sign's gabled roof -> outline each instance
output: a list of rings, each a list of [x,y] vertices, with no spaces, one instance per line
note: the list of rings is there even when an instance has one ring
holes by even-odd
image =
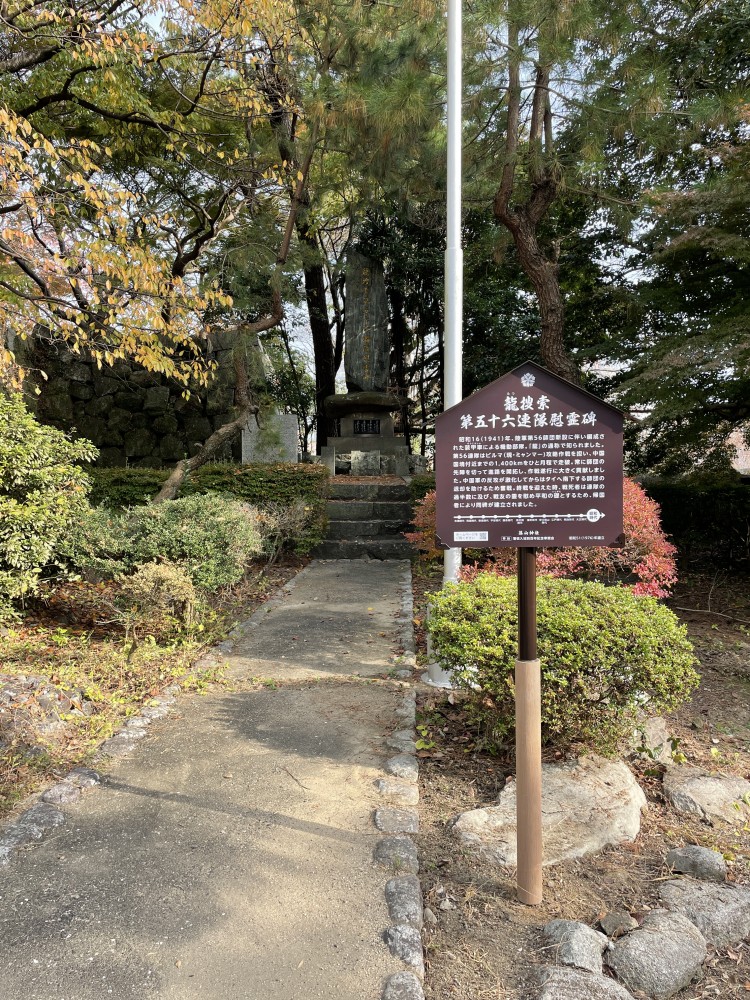
[[[563,385],[624,418],[626,415],[623,411],[595,395],[567,380],[560,377],[537,363],[529,361],[514,368],[447,410],[437,416],[436,421],[485,393],[496,389],[510,376],[524,373],[530,370],[539,373]]]

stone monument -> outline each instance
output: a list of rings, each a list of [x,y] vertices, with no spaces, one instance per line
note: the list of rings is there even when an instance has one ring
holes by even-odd
[[[297,414],[283,413],[275,409],[263,411],[257,422],[253,415],[242,430],[241,446],[242,450],[241,458],[242,464],[254,464],[297,463],[299,450]]]
[[[262,405],[257,418],[252,414],[241,433],[241,459],[243,464],[254,464],[296,463],[299,459],[298,420],[296,413],[284,413],[274,406]],[[272,366],[259,338],[256,334],[249,342],[246,349],[248,378],[253,396],[262,400],[268,393],[268,377],[272,372]]]
[[[345,366],[347,393],[328,397],[325,402],[326,412],[336,420],[337,432],[322,450],[321,458],[334,474],[336,469],[336,456],[351,455],[351,475],[379,475],[383,472],[406,476],[409,472],[408,449],[404,436],[395,436],[393,414],[401,405],[399,397],[388,391],[390,356],[387,301],[383,269],[380,263],[354,251],[350,251],[347,257],[346,281]]]

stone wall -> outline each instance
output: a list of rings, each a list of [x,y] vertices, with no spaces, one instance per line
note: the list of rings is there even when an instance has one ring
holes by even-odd
[[[72,354],[64,347],[39,340],[23,352],[26,366],[46,372],[47,380],[39,379],[40,395],[28,400],[41,421],[90,440],[100,449],[99,466],[121,466],[154,467],[170,466],[179,459],[193,455],[214,430],[232,418],[234,399],[234,372],[232,360],[233,337],[219,334],[209,341],[209,356],[217,362],[217,372],[208,388],[194,389],[187,400],[182,397],[183,386],[123,360],[99,369],[94,361]],[[240,434],[235,441],[216,456],[217,460],[227,459],[239,462],[241,457]]]

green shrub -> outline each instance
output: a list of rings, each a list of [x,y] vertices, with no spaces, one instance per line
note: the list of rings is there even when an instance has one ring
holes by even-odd
[[[692,647],[675,615],[652,597],[634,595],[628,588],[592,582],[541,577],[538,581],[538,643],[542,672],[542,723],[544,743],[563,748],[580,742],[602,753],[615,753],[619,740],[631,731],[640,710],[648,705],[649,714],[670,711],[687,698],[698,682]],[[435,651],[459,684],[474,692],[476,706],[488,726],[492,742],[505,742],[514,729],[514,664],[517,657],[517,580],[483,573],[470,582],[448,585],[431,600],[429,626]]]
[[[59,569],[60,545],[72,528],[88,511],[89,480],[76,462],[92,460],[97,451],[91,443],[82,439],[72,441],[61,431],[38,423],[27,409],[20,395],[0,393],[0,616],[11,614],[12,602],[35,591],[42,575],[51,568]]]
[[[129,632],[135,633],[140,625],[146,626],[152,632],[166,628],[170,632],[174,623],[183,626],[191,626],[198,598],[192,579],[183,567],[169,561],[148,563],[136,568],[135,572],[124,580],[120,592],[120,602],[124,607],[122,617]]]
[[[145,504],[156,496],[168,475],[166,470],[143,468],[103,468],[93,467],[88,473],[92,483],[90,501],[93,506],[103,506],[117,509]]]
[[[422,501],[427,494],[435,490],[435,473],[426,473],[413,476],[410,482],[410,489],[412,506]]]
[[[238,582],[242,577],[248,562],[262,551],[257,512],[252,508],[219,494],[202,494],[151,505],[135,507],[122,511],[96,507],[81,522],[71,537],[68,551],[70,559],[80,568],[112,577],[130,574],[141,564],[164,560],[177,564],[186,570],[195,586],[210,591]]]
[[[307,555],[324,537],[327,525],[326,508],[329,474],[325,466],[305,463],[282,463],[274,465],[256,464],[239,466],[223,465],[206,465],[190,476],[182,493],[213,491],[227,493],[260,509],[276,512],[283,507],[291,508],[301,504],[306,517],[293,544],[296,552]]]
[[[188,477],[183,485],[182,496],[188,496],[210,492],[226,494],[276,515],[281,508],[295,509],[294,519],[298,533],[294,538],[287,538],[285,543],[301,554],[308,554],[325,535],[327,523],[326,514],[326,501],[328,489],[328,470],[322,465],[282,463],[274,465],[259,464],[239,466],[225,464],[213,464],[204,466]],[[165,470],[151,469],[95,469],[89,471],[93,482],[92,503],[116,509],[142,504],[155,497],[168,474]],[[297,515],[300,511],[305,515],[301,520]]]

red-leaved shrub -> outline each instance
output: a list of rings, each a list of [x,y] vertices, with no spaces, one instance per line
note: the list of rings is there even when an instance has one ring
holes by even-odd
[[[436,546],[436,490],[431,490],[416,504],[413,517],[414,532],[404,532],[406,539],[418,550],[420,559],[426,561],[436,560],[443,552]]]
[[[649,498],[639,485],[626,477],[624,481],[624,545],[620,548],[599,547],[583,548],[539,549],[537,559],[538,573],[554,577],[572,577],[624,583],[632,586],[634,593],[660,598],[667,597],[676,580],[675,548],[667,539],[661,528],[658,504]],[[435,494],[433,490],[418,504],[414,519],[415,530],[406,536],[420,551],[421,558],[435,559],[440,553],[435,544]],[[516,548],[491,549],[488,558],[463,567],[461,575],[463,580],[471,581],[481,572],[491,572],[500,576],[514,575],[516,571]]]

